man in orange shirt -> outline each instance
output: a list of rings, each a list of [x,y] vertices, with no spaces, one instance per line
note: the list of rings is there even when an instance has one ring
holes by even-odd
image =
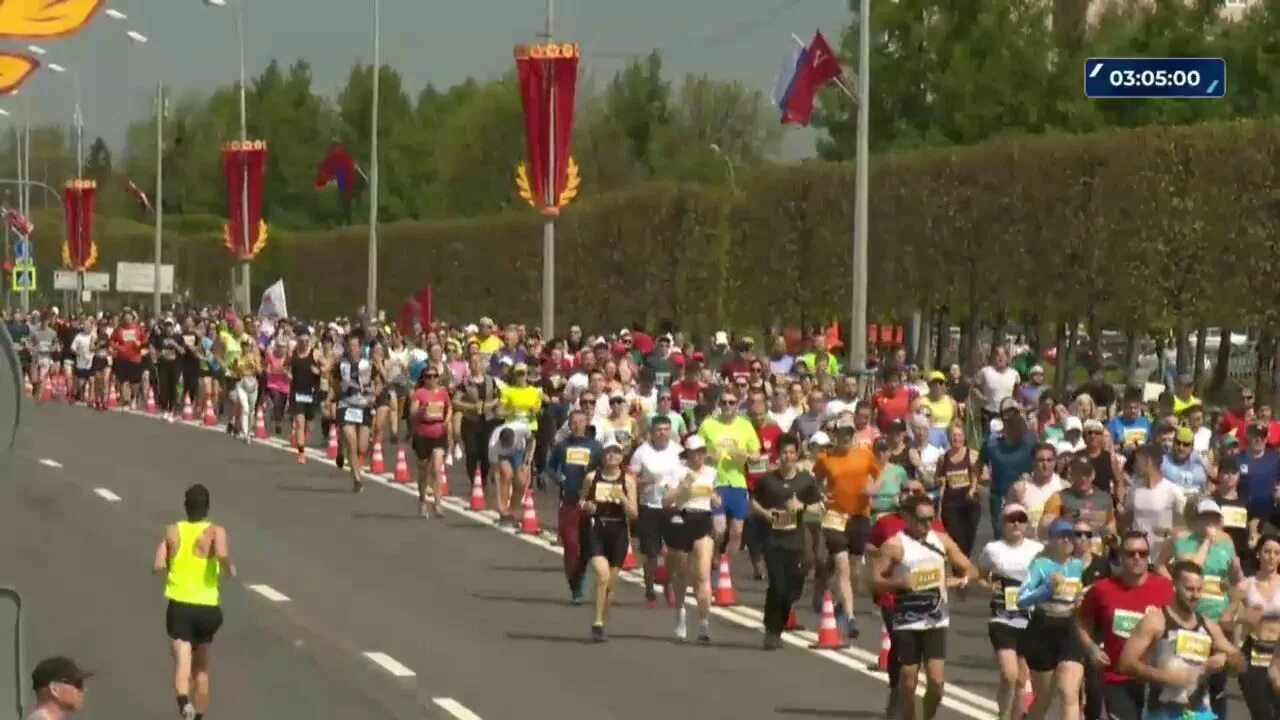
[[[835,429],[835,446],[830,452],[818,456],[814,466],[815,477],[824,487],[826,497],[822,525],[830,563],[834,567],[840,604],[836,612],[837,620],[851,640],[858,637],[851,580],[855,561],[860,565],[870,532],[870,495],[875,492],[881,469],[872,450],[854,443],[855,427],[852,418],[840,418]],[[817,581],[824,584],[829,579],[831,567],[826,567]]]

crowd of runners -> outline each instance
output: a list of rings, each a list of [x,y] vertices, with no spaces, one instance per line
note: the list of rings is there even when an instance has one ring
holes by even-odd
[[[702,347],[676,333],[630,328],[589,337],[575,326],[561,339],[483,318],[473,325],[403,329],[378,323],[263,320],[205,309],[140,323],[134,313],[70,318],[54,309],[7,317],[35,400],[154,410],[168,419],[224,424],[227,433],[246,440],[263,431],[289,440],[302,464],[314,443],[336,438],[336,462],[359,493],[385,442],[410,447],[415,457],[419,516],[439,516],[450,465],[486,486],[498,523],[519,528],[522,503],[538,488],[559,494],[557,529],[570,601],[590,604],[590,635],[603,643],[618,574],[634,552],[648,605],[671,607],[674,636],[712,644],[713,579],[739,557],[767,582],[764,649],[778,649],[804,591],[835,629],[818,637],[834,647],[860,634],[856,605],[874,603],[888,641],[888,718],[933,718],[943,696],[951,603],[978,589],[989,600],[989,639],[999,677],[998,718],[1201,720],[1227,717],[1228,675],[1234,675],[1251,720],[1280,719],[1280,515],[1280,427],[1268,403],[1242,388],[1231,408],[1212,413],[1198,400],[1193,377],[1150,402],[1139,388],[1116,390],[1100,374],[1063,394],[1047,386],[1041,366],[1015,371],[1002,344],[971,378],[955,367],[928,371],[906,363],[904,352],[885,352],[871,374],[844,374],[829,333],[756,342],[719,331]],[[167,573],[178,702],[184,718],[202,717],[208,703],[205,653],[219,625],[216,565],[232,572],[226,530],[209,522],[209,491],[196,485],[186,495],[187,520],[170,527],[156,550],[156,569]],[[686,595],[695,599],[696,628],[690,631]],[[978,544],[984,513],[993,539]]]

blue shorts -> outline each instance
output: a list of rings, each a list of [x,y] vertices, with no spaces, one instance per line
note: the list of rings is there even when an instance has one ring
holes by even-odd
[[[506,455],[501,455],[499,458],[499,463],[505,462],[510,464],[513,470],[518,470],[524,465],[525,459],[525,455],[523,450]]]
[[[749,493],[747,489],[721,486],[715,489],[721,501],[721,505],[712,512],[717,515],[724,515],[731,519],[742,521],[746,519],[750,513],[751,506]]]
[[[1143,714],[1143,720],[1217,720],[1218,716],[1209,709],[1188,710],[1155,708],[1146,710]]]

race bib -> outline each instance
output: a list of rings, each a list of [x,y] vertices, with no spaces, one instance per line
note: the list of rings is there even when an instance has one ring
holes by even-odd
[[[1141,621],[1143,617],[1143,613],[1126,610],[1118,609],[1114,613],[1111,628],[1112,633],[1118,637],[1128,639]]]
[[[615,430],[614,435],[615,439],[621,444],[628,447],[631,444],[633,437],[631,432],[623,430]]]
[[[690,496],[693,498],[708,498],[714,494],[714,489],[712,486],[703,484],[696,484],[690,487]]]
[[[1208,660],[1212,649],[1212,639],[1208,635],[1197,632],[1177,629],[1174,643],[1176,656],[1189,663],[1202,664]]]
[[[669,386],[671,375],[671,373],[662,372],[664,373],[655,373],[655,380],[658,385],[664,387]]]
[[[1125,430],[1123,434],[1123,440],[1124,444],[1141,444],[1145,440],[1147,432],[1145,429],[1138,428]]]
[[[747,468],[749,473],[760,474],[767,472],[768,468],[768,457],[760,456],[749,461]]]
[[[1056,601],[1066,603],[1074,602],[1082,587],[1081,579],[1077,578],[1064,578],[1054,587],[1053,598]]]
[[[939,589],[942,579],[942,569],[937,567],[919,568],[912,570],[909,577],[910,587],[912,591],[918,592]]]
[[[624,489],[622,485],[618,483],[606,482],[597,482],[594,491],[594,501],[597,503],[617,503],[622,501],[625,495]]]
[[[298,393],[294,395],[294,402],[301,404],[310,404],[314,402],[314,397],[310,394],[306,394]]]
[[[1037,508],[1028,510],[1028,517],[1029,525],[1032,529],[1038,527],[1043,514],[1043,508]]]
[[[1103,541],[1101,537],[1096,535],[1090,539],[1090,544],[1091,552],[1095,555],[1102,555],[1104,551]]]
[[[52,344],[46,341],[42,341],[38,343],[38,351],[44,353],[50,352],[52,348]]]
[[[827,510],[822,519],[822,528],[840,532],[845,532],[848,522],[848,515],[844,513],[834,510]]]
[[[954,489],[965,488],[969,487],[970,483],[970,477],[968,472],[964,471],[952,471],[947,473],[945,477],[947,487]]]
[[[1248,521],[1248,517],[1247,508],[1243,507],[1225,505],[1221,507],[1224,527],[1229,528],[1242,529],[1247,527]]]
[[[444,403],[438,402],[429,402],[426,407],[426,411],[425,415],[428,420],[443,420],[445,413],[445,407]]]
[[[679,405],[681,413],[688,413],[693,411],[697,406],[696,400],[681,398]]]
[[[586,448],[575,447],[566,449],[565,460],[566,464],[578,467],[585,467],[589,464],[591,456],[590,450]]]
[[[1017,599],[1019,594],[1020,586],[1008,586],[1003,589],[1003,599],[1004,607],[1007,612],[1014,612],[1018,611]]]
[[[364,410],[361,408],[346,408],[344,411],[344,421],[348,423],[363,423],[364,419]]]
[[[773,530],[788,531],[796,529],[797,525],[796,513],[784,510],[773,511],[772,526]]]
[[[125,331],[122,331],[122,338],[124,342],[131,343],[136,342],[137,338],[136,331],[129,330]]]
[[[1202,595],[1202,599],[1224,599],[1225,595],[1223,579],[1219,576],[1207,574],[1203,576]]]
[[[1250,666],[1254,667],[1267,668],[1271,665],[1273,658],[1273,653],[1260,651],[1256,648],[1252,648],[1250,654]]]

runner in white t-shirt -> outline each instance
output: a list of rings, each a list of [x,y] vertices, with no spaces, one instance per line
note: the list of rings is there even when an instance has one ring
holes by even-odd
[[[645,601],[648,606],[656,604],[655,586],[658,559],[665,554],[662,533],[675,512],[663,508],[662,498],[678,485],[678,479],[683,473],[680,443],[672,438],[673,429],[670,417],[663,415],[654,415],[649,422],[649,438],[634,451],[628,469],[636,477],[639,494],[639,513],[633,535],[637,537],[639,554],[644,573]]]

